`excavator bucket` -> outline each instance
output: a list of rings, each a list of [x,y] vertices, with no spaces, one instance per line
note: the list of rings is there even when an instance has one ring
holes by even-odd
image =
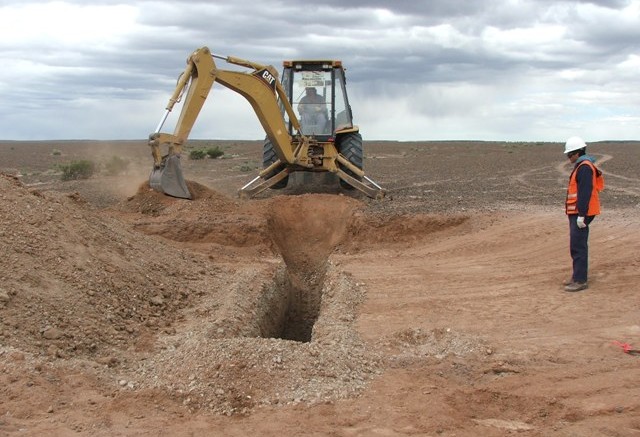
[[[149,184],[152,189],[166,194],[173,197],[188,199],[192,199],[192,195],[189,191],[182,173],[179,155],[174,154],[163,157],[160,166],[154,166],[149,179]]]

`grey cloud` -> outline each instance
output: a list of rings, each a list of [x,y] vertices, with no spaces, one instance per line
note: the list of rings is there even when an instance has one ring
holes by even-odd
[[[208,45],[214,53],[236,56],[280,67],[285,58],[341,58],[347,67],[348,80],[357,93],[365,89],[380,96],[394,96],[405,99],[420,87],[470,84],[497,89],[520,80],[525,87],[528,81],[549,77],[549,84],[557,72],[568,69],[598,70],[598,80],[607,76],[608,66],[638,52],[637,43],[640,39],[638,17],[629,17],[628,22],[618,22],[620,15],[617,11],[631,2],[618,0],[570,1],[533,0],[514,3],[498,0],[479,2],[443,0],[431,1],[331,0],[313,4],[300,0],[261,3],[245,0],[209,2],[203,1],[135,2],[140,9],[138,27],[121,42],[101,46],[80,45],[63,52],[45,41],[40,42],[37,62],[52,68],[45,78],[24,76],[11,87],[1,88],[4,96],[25,108],[58,105],[78,99],[148,99],[151,94],[169,94],[188,54],[197,47]],[[560,40],[543,47],[523,40],[520,49],[504,49],[490,45],[485,38],[487,29],[502,31],[530,28],[537,25],[555,26],[566,29]],[[0,58],[5,66],[34,55],[33,49],[16,41],[0,46]],[[417,34],[439,26],[448,26],[459,44],[446,44],[438,38],[409,38],[410,31]],[[444,101],[428,106],[437,112],[456,111],[456,100]],[[12,108],[0,104],[0,119],[5,118]],[[101,0],[89,4],[123,4],[120,0]],[[29,3],[3,0],[0,5]],[[386,16],[375,9],[386,9],[392,13]],[[594,79],[590,78],[581,83],[588,87]],[[228,68],[224,62],[217,61],[219,68]],[[79,0],[68,3],[88,4]]]
[[[590,4],[606,8],[617,9],[621,9],[629,5],[632,2],[629,0],[577,0],[573,1],[567,0],[558,2],[557,0],[537,0],[541,3],[575,3]]]

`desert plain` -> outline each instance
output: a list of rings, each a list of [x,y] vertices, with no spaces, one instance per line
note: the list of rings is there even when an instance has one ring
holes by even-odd
[[[260,171],[261,141],[192,141],[188,148],[219,147],[225,154],[217,159],[190,160],[185,153],[181,163],[194,200],[175,199],[150,190],[147,181],[153,161],[145,141],[0,141],[0,436],[505,436],[640,436],[640,141],[590,142],[588,150],[604,173],[603,212],[590,226],[589,289],[575,294],[563,291],[562,282],[571,275],[567,223],[563,205],[570,167],[560,142],[364,141],[364,171],[387,191],[379,201],[340,188],[331,174],[294,174],[287,189],[266,191],[252,199],[239,199],[236,191]],[[81,160],[95,163],[95,172],[87,179],[61,181],[60,166]],[[115,158],[123,166],[109,169]]]

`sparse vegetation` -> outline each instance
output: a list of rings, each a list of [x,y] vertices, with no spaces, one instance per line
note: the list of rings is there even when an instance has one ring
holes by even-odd
[[[195,150],[191,150],[189,154],[189,158],[193,160],[199,160],[204,159],[207,155],[207,153],[205,149],[193,149]]]
[[[57,149],[53,149],[52,154],[54,156],[61,156],[62,154],[62,152],[61,151]]]
[[[214,147],[202,148],[191,150],[189,154],[189,158],[193,160],[198,160],[203,159],[207,157],[214,159],[218,158],[224,155],[224,151],[217,146]]]
[[[208,157],[214,159],[215,159],[224,155],[224,151],[222,150],[217,146],[213,147],[209,147],[206,151]]]
[[[62,173],[61,180],[65,181],[83,179],[87,179],[91,177],[95,172],[95,165],[93,162],[86,160],[80,160],[78,161],[73,161],[67,164],[61,164],[57,167]]]
[[[258,168],[256,164],[246,161],[244,164],[240,165],[239,170],[243,172],[250,172]]]

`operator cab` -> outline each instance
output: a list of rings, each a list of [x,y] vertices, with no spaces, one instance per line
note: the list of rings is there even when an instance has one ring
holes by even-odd
[[[345,76],[341,61],[331,61],[315,60],[313,61],[284,61],[283,66],[282,85],[293,108],[300,121],[302,133],[308,136],[312,136],[324,141],[335,136],[336,131],[353,127],[351,111],[348,102],[345,86]],[[287,113],[281,105],[282,114],[289,129],[290,135],[295,135],[293,128]]]

